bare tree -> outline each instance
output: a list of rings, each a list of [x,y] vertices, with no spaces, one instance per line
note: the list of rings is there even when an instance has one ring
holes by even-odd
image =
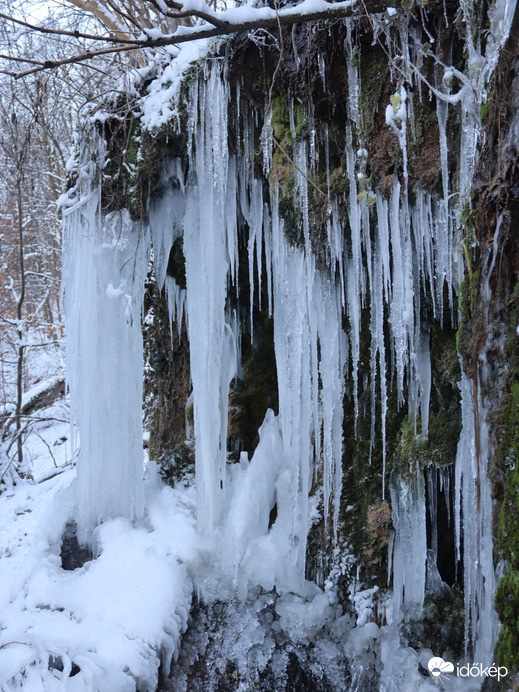
[[[2,104],[2,135],[0,139],[0,150],[4,164],[2,176],[5,190],[14,202],[10,208],[12,227],[16,250],[16,277],[10,271],[13,267],[6,263],[4,268],[8,271],[7,288],[11,294],[15,307],[14,319],[9,324],[15,329],[16,375],[16,390],[14,420],[15,430],[13,441],[16,445],[17,467],[17,474],[21,477],[28,475],[28,470],[24,467],[21,416],[23,389],[23,370],[25,351],[24,305],[26,296],[25,242],[26,219],[23,193],[26,182],[27,164],[34,121],[20,122],[14,104],[16,97],[11,92],[11,98]],[[9,323],[8,317],[3,319]]]

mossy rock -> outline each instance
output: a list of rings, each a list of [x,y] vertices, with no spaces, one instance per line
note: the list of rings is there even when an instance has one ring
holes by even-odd
[[[362,51],[360,67],[361,75],[361,86],[359,98],[359,103],[361,118],[361,137],[365,138],[369,136],[375,124],[375,116],[377,112],[384,85],[389,73],[389,63],[387,56],[378,44],[370,49]]]
[[[195,471],[195,458],[193,446],[183,442],[176,446],[174,449],[164,453],[159,457],[158,462],[159,475],[165,484],[173,487],[179,482],[192,482]]]
[[[405,619],[401,627],[401,633],[406,638],[408,645],[416,649],[427,648],[437,652],[450,651],[455,658],[462,656],[464,641],[464,625],[465,617],[463,592],[457,587],[446,589],[441,595],[428,593],[425,597],[422,615],[419,619]]]
[[[186,277],[185,258],[183,250],[183,238],[178,238],[173,244],[169,255],[167,269],[166,271],[167,275],[173,278],[178,286],[182,289],[186,289]]]
[[[507,567],[498,586],[495,599],[495,607],[500,620],[505,624],[501,630],[496,648],[496,653],[499,663],[506,666],[511,671],[517,671],[519,667],[519,571]]]
[[[242,379],[236,378],[231,384],[229,399],[229,422],[228,433],[232,447],[238,446],[252,454],[259,441],[258,431],[264,419],[267,408],[278,411],[277,373],[273,342],[273,319],[263,316],[261,321],[256,322],[255,327],[257,336],[255,345],[250,342],[250,337],[244,336],[242,351],[243,372]]]

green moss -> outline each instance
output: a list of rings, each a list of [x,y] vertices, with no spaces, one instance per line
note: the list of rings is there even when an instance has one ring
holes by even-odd
[[[303,224],[301,211],[296,204],[297,204],[293,197],[284,194],[279,200],[279,204],[278,209],[280,217],[284,222],[284,233],[291,245],[300,245],[303,241]]]
[[[392,159],[394,170],[397,171],[401,170],[403,166],[403,152],[400,145],[396,144],[392,152]]]
[[[428,432],[426,436],[422,434],[421,419],[417,418],[416,429],[413,422],[406,417],[401,423],[396,439],[394,451],[389,455],[388,462],[389,468],[397,470],[400,474],[409,472],[410,468],[418,466],[422,468],[431,464],[441,467],[455,463],[457,446],[461,429],[460,399],[458,385],[460,377],[460,369],[454,332],[434,322],[432,326],[431,343],[432,389],[430,402]]]
[[[504,625],[500,633],[496,649],[496,653],[499,663],[505,666],[511,671],[517,670],[519,666],[519,572],[508,568],[505,572],[498,586],[495,602],[496,611],[501,621]]]
[[[488,100],[481,105],[480,110],[480,117],[481,125],[484,127],[488,119],[489,114],[490,112],[490,108]]]
[[[107,144],[111,154],[104,171],[105,178],[103,186],[103,207],[108,210],[128,209],[134,218],[140,218],[144,210],[138,178],[138,165],[141,129],[139,122],[130,112],[125,120],[120,120],[119,118],[106,122],[104,134],[107,140]]]
[[[286,151],[290,151],[294,140],[305,135],[308,129],[308,119],[304,113],[302,104],[288,95],[283,90],[277,90],[272,98],[271,105],[272,112],[271,125],[274,136]],[[290,122],[290,108],[292,106],[293,127],[293,131]],[[289,99],[293,99],[290,106]]]
[[[480,271],[476,270],[465,276],[460,285],[459,294],[459,314],[458,327],[456,335],[456,346],[458,351],[462,353],[465,357],[472,357],[474,336],[472,325],[472,319],[474,315],[478,301],[480,278]]]
[[[506,625],[501,628],[496,646],[495,653],[499,664],[507,667],[509,671],[519,668],[519,658],[518,654],[519,650],[519,636],[516,628]]]
[[[375,45],[370,51],[363,51],[361,65],[361,86],[359,98],[359,103],[361,118],[361,139],[366,139],[373,128],[376,115],[383,88],[389,72],[389,62],[383,52]]]
[[[400,476],[406,477],[417,464],[423,464],[423,452],[425,445],[425,441],[419,437],[421,424],[418,419],[416,430],[414,422],[406,418],[401,425],[399,440],[393,455],[390,457],[390,466],[393,470],[397,470]]]
[[[409,645],[418,650],[426,647],[436,652],[448,650],[457,658],[462,655],[463,651],[465,610],[463,593],[457,586],[451,590],[447,588],[440,594],[426,593],[424,604],[423,613],[419,620],[406,620],[402,625],[401,630]]]
[[[504,488],[501,510],[499,514],[497,544],[500,553],[512,568],[519,570],[519,414],[519,382],[517,381],[505,390],[494,425],[499,442],[496,457],[497,466],[496,473],[497,479],[502,475],[501,482]]]
[[[287,97],[284,92],[278,92],[277,95],[272,98],[271,106],[272,112],[271,125],[274,135],[278,142],[284,146],[290,146],[292,139],[290,130],[289,115]]]
[[[493,492],[498,501],[497,533],[496,546],[499,557],[505,561],[506,569],[497,589],[495,605],[498,616],[503,626],[499,636],[496,652],[499,662],[513,671],[519,670],[519,415],[519,340],[517,336],[518,314],[519,284],[516,284],[515,289],[510,296],[506,306],[510,328],[505,344],[505,351],[508,367],[503,383],[499,407],[493,421],[493,432],[496,444],[495,463],[491,473],[493,484]]]

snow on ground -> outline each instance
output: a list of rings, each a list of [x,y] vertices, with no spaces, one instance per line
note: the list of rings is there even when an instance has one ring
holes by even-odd
[[[197,555],[194,512],[195,497],[189,489],[174,490],[161,484],[153,464],[147,467],[145,525],[134,528],[127,520],[117,519],[104,523],[95,533],[96,558],[72,571],[62,570],[60,553],[62,532],[67,521],[74,517],[75,471],[69,463],[68,426],[57,421],[46,421],[30,435],[25,449],[34,467],[35,483],[24,482],[0,495],[0,690],[26,690],[32,692],[51,690],[114,692],[155,689],[162,654],[166,662],[177,651],[190,609],[192,586],[189,565]],[[47,418],[58,417],[60,407],[66,408],[66,402],[59,402],[45,412]]]

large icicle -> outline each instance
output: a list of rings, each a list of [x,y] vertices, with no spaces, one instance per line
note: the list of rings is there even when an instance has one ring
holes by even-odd
[[[492,532],[492,502],[490,482],[487,471],[488,461],[488,424],[486,420],[487,412],[479,397],[475,397],[472,381],[463,373],[460,385],[462,400],[462,430],[458,446],[455,473],[455,517],[457,554],[459,559],[462,542],[463,550],[465,610],[465,648],[474,653],[474,660],[490,660],[496,639],[497,626],[493,605],[495,589],[495,575],[493,563]]]
[[[396,479],[391,483],[391,493],[393,521],[395,532],[393,560],[393,618],[398,619],[399,614],[410,608],[422,608],[425,591],[427,549],[426,522],[425,491],[423,473],[419,467],[410,472],[410,480]]]
[[[214,63],[208,81],[194,84],[193,89],[199,96],[190,100],[197,105],[189,116],[195,144],[186,191],[186,209],[184,221],[184,249],[186,269],[188,329],[194,401],[194,417],[196,448],[196,469],[198,500],[198,522],[202,530],[212,530],[220,520],[225,478],[228,394],[230,382],[236,371],[236,348],[232,330],[225,320],[227,278],[230,267],[228,228],[236,228],[235,196],[228,195],[228,177],[236,175],[234,167],[229,168],[229,157],[227,147],[227,123],[228,89],[218,64]]]
[[[101,179],[105,153],[104,142],[100,138],[83,146],[79,167],[79,178],[70,207],[64,209],[64,275],[67,327],[68,380],[71,394],[72,419],[79,429],[80,447],[77,465],[78,523],[80,541],[89,541],[94,528],[107,519],[122,516],[136,521],[142,517],[144,501],[143,490],[142,408],[143,347],[141,329],[141,307],[147,264],[147,241],[140,226],[132,222],[128,211],[114,212],[103,218],[101,211]]]
[[[292,562],[300,576],[304,576],[308,514],[308,499],[312,470],[312,437],[316,407],[313,379],[317,365],[313,360],[314,352],[312,345],[317,337],[310,324],[308,300],[308,284],[312,282],[314,269],[312,257],[306,257],[302,251],[287,245],[279,218],[274,214],[273,222],[274,306],[274,336],[278,383],[280,417],[286,473],[289,479],[289,497],[278,497],[278,504],[289,505],[291,518],[290,535]]]

